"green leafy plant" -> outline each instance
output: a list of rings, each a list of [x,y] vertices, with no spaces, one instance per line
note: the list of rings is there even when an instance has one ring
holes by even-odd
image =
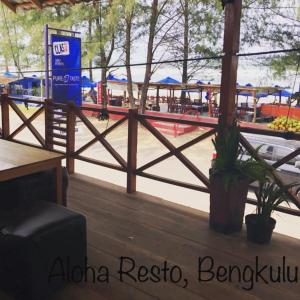
[[[216,151],[216,158],[214,159],[211,174],[217,174],[223,177],[224,185],[227,190],[231,184],[242,178],[249,178],[249,181],[254,180],[262,181],[265,177],[269,170],[268,165],[256,160],[252,157],[247,159],[243,159],[244,151],[240,143],[240,128],[235,121],[232,126],[226,129],[220,129],[212,141]],[[256,151],[260,150],[258,148]]]
[[[257,199],[257,203],[256,212],[259,223],[264,223],[268,222],[272,214],[277,207],[284,203],[289,205],[288,196],[288,190],[299,184],[295,183],[290,184],[280,187],[273,181],[267,177],[265,179],[259,182],[259,188],[255,192],[256,197]]]

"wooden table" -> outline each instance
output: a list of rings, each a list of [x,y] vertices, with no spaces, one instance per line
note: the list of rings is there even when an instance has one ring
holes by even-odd
[[[0,140],[0,182],[8,180],[22,176],[27,175],[41,171],[52,169],[56,169],[56,183],[57,203],[62,205],[62,177],[61,162],[64,157],[64,155],[53,152],[32,147],[1,139]]]

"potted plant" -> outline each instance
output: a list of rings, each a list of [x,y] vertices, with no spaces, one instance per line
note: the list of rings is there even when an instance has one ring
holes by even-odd
[[[268,177],[264,180],[259,182],[259,188],[255,193],[257,200],[256,214],[250,214],[246,216],[247,239],[251,241],[256,243],[263,244],[270,243],[273,230],[276,224],[276,220],[271,217],[272,214],[277,207],[283,203],[289,204],[288,199],[287,191],[291,188],[297,184],[286,185],[283,187],[279,187],[275,182],[271,180]]]
[[[223,233],[232,233],[241,230],[242,226],[247,195],[250,182],[254,180],[262,180],[266,172],[266,166],[262,163],[255,160],[251,157],[247,159],[242,158],[244,150],[240,144],[240,129],[235,121],[232,126],[226,129],[220,128],[213,141],[216,153],[216,157],[213,159],[212,166],[210,170],[210,215],[209,220],[210,228]]]

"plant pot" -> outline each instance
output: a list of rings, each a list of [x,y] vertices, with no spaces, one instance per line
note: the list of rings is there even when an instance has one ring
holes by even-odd
[[[230,185],[226,191],[224,184],[223,177],[219,175],[211,174],[210,177],[210,213],[209,220],[210,228],[216,231],[228,234],[240,231],[242,227],[246,201],[248,190],[249,185],[249,181],[247,178],[243,178]]]
[[[261,222],[257,215],[255,214],[250,214],[245,217],[246,222],[247,232],[247,240],[260,244],[266,244],[270,243],[272,235],[274,229],[277,221],[270,217],[268,221],[266,222]]]

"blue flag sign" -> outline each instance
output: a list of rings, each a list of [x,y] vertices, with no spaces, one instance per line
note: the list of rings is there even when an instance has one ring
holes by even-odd
[[[52,98],[54,102],[62,103],[66,103],[70,101],[74,103],[79,106],[81,105],[81,39],[76,37],[58,35],[53,33],[51,36],[52,53],[51,57],[52,71]]]

